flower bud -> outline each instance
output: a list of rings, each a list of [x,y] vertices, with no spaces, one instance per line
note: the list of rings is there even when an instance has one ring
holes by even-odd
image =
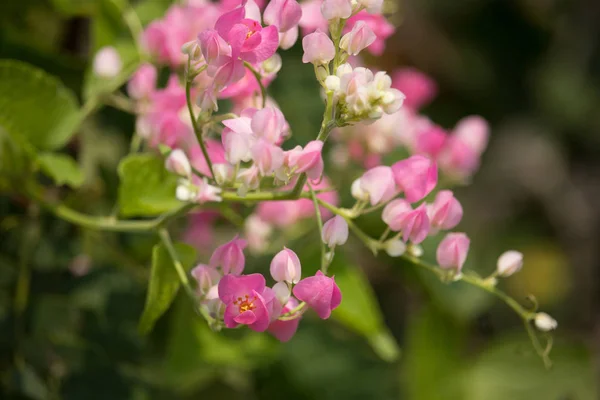
[[[448,233],[440,243],[437,249],[436,255],[437,261],[440,267],[446,269],[455,269],[458,273],[461,270],[466,259],[468,253],[470,242],[469,238],[463,233]]]
[[[265,251],[268,247],[269,242],[268,239],[273,230],[272,226],[268,223],[262,220],[259,215],[251,214],[245,221],[245,229],[248,245],[251,251],[259,253]]]
[[[287,303],[290,298],[291,294],[291,289],[289,285],[285,282],[283,281],[279,281],[273,286],[273,290],[278,301],[283,305]]]
[[[480,154],[484,151],[487,146],[489,135],[489,125],[487,121],[481,117],[477,116],[469,116],[460,120],[456,125],[453,131],[453,136],[457,137],[472,149],[475,153]]]
[[[271,0],[265,9],[263,15],[263,20],[266,25],[273,25],[277,26],[280,32],[285,32],[297,26],[302,14],[302,10],[298,2],[294,0]]]
[[[289,249],[285,248],[275,255],[270,265],[270,273],[274,280],[278,282],[284,281],[294,285],[299,282],[301,278],[301,266],[300,261],[296,253]]]
[[[402,238],[406,243],[409,239],[412,243],[419,244],[426,238],[430,228],[430,223],[427,215],[425,203],[414,210],[400,214],[393,223],[395,228],[399,228],[398,230],[402,232]]]
[[[353,197],[357,200],[362,201],[368,201],[369,199],[369,194],[362,188],[361,179],[359,178],[354,181],[351,186],[351,193]]]
[[[323,242],[327,244],[330,248],[337,245],[341,245],[345,244],[348,238],[348,224],[341,216],[337,215],[330,219],[323,225],[322,232],[322,238]]]
[[[221,267],[224,274],[240,275],[243,271],[245,264],[245,258],[243,251],[247,244],[245,240],[241,239],[236,235],[231,241],[220,246],[214,251],[210,259],[209,265],[213,267]]]
[[[382,220],[389,226],[391,230],[397,232],[401,230],[401,227],[399,223],[402,219],[402,216],[406,213],[412,211],[412,207],[406,200],[402,199],[395,199],[386,205],[382,213]]]
[[[187,156],[183,151],[179,149],[174,149],[169,155],[165,161],[165,168],[169,171],[181,176],[186,177],[190,177],[192,171],[190,163]]]
[[[262,67],[263,71],[267,74],[275,74],[279,72],[282,66],[282,60],[281,56],[277,53],[275,53],[275,54],[266,60],[262,63]]]
[[[397,239],[391,239],[387,241],[386,241],[384,245],[384,248],[388,255],[392,257],[398,257],[405,253],[407,248],[406,244],[401,240]]]
[[[128,95],[132,98],[137,100],[149,97],[151,93],[153,93],[156,87],[157,77],[157,70],[152,64],[145,63],[138,68],[128,83],[127,88]]]
[[[304,53],[302,59],[303,63],[312,63],[317,65],[329,63],[335,56],[335,48],[333,43],[326,33],[318,30],[305,36],[302,41]]]
[[[340,89],[340,78],[334,75],[328,75],[324,82],[327,91],[336,92]]]
[[[302,280],[293,288],[293,293],[300,301],[304,301],[310,307],[315,310],[319,317],[323,319],[329,318],[332,310],[339,306],[342,299],[341,292],[339,288],[332,277],[325,276],[321,271],[317,271],[316,275]]]
[[[404,160],[397,162],[392,166],[393,176],[398,187],[404,191],[405,197],[409,202],[413,203],[422,199],[431,192],[437,183],[437,167],[435,162],[424,156],[414,155]]]
[[[543,332],[547,332],[556,329],[558,325],[557,321],[545,312],[540,312],[535,315],[534,321],[537,328]]]
[[[370,45],[376,40],[376,36],[368,25],[363,21],[358,21],[352,28],[352,30],[344,35],[341,39],[340,44],[340,48],[347,52],[350,55],[356,56],[364,49]]]
[[[214,178],[217,184],[221,186],[233,180],[234,175],[234,171],[233,167],[229,164],[223,163],[213,164]]]
[[[296,42],[298,38],[299,32],[299,27],[294,27],[289,30],[284,32],[279,32],[279,47],[284,50],[290,49]]]
[[[321,6],[321,12],[323,16],[326,20],[330,20],[334,19],[341,18],[345,19],[350,17],[352,13],[352,5],[350,0],[324,0]]]
[[[102,78],[112,78],[119,74],[122,68],[122,61],[120,55],[114,47],[110,46],[107,46],[100,49],[96,54],[93,61],[93,70],[94,74]]]
[[[391,168],[386,166],[378,166],[367,171],[360,179],[360,183],[362,190],[368,193],[370,203],[372,206],[389,200],[395,196],[397,192],[395,183],[394,182],[394,176]]]
[[[251,151],[252,153],[252,158],[261,175],[266,176],[272,173],[283,165],[284,157],[283,149],[261,138],[254,144]]]
[[[274,144],[278,143],[281,139],[286,122],[283,114],[277,107],[266,107],[256,112],[251,119],[251,127],[252,131],[256,136],[261,137]]]
[[[319,140],[315,140],[308,143],[301,151],[292,153],[290,160],[291,165],[296,167],[295,173],[302,173],[306,172],[309,179],[313,180],[317,180],[322,176],[324,166],[321,152],[323,146],[323,142]]]
[[[448,230],[454,228],[461,221],[463,214],[463,210],[461,205],[450,190],[443,190],[437,194],[433,204],[429,208],[429,212],[428,212],[432,226],[439,229]]]
[[[517,272],[522,268],[523,264],[523,254],[517,251],[512,250],[504,252],[498,259],[497,264],[497,271],[499,276],[503,277],[507,277],[512,275]]]
[[[242,182],[242,186],[238,190],[239,195],[243,197],[248,190],[252,190],[257,189],[260,183],[260,177],[258,168],[256,166],[252,166],[248,168],[244,168],[240,169],[239,173],[237,178]]]
[[[198,283],[198,288],[201,294],[206,295],[211,288],[217,284],[221,276],[218,271],[214,268],[210,266],[202,264],[200,264],[192,269],[191,274],[195,279]]]
[[[192,61],[198,61],[202,55],[201,50],[199,44],[197,40],[193,40],[183,44],[181,49],[182,53],[188,56],[189,56]]]

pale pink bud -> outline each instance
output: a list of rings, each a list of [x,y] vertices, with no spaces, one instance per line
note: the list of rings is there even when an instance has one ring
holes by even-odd
[[[393,222],[394,227],[400,228],[398,230],[402,232],[402,237],[405,242],[410,241],[415,244],[421,243],[428,235],[430,227],[430,223],[427,214],[426,205],[423,204],[414,210],[399,214]]]
[[[360,179],[360,187],[364,192],[368,193],[370,204],[373,206],[382,202],[386,202],[395,196],[397,192],[394,180],[394,176],[390,167],[384,166],[378,166],[367,171]]]
[[[261,219],[259,215],[251,214],[245,221],[245,230],[249,248],[254,252],[262,252],[266,250],[269,243],[268,239],[273,230],[272,226],[268,223]]]
[[[107,46],[100,49],[96,54],[93,61],[93,71],[95,75],[104,78],[112,78],[119,74],[122,68],[122,61],[120,55],[114,47],[111,46]]]
[[[286,304],[290,298],[291,294],[291,289],[289,285],[285,282],[283,281],[278,281],[273,287],[273,289],[275,296],[282,305]]]
[[[209,184],[207,178],[203,178],[200,182],[195,200],[195,202],[201,203],[210,202],[218,202],[222,201],[221,192],[221,188]]]
[[[467,257],[469,249],[470,241],[466,234],[462,233],[448,233],[438,246],[436,254],[437,261],[440,267],[446,269],[455,269],[458,273],[461,270]]]
[[[537,328],[543,332],[547,332],[556,329],[558,325],[557,321],[548,314],[546,313],[540,312],[535,315],[534,321]]]
[[[220,273],[213,267],[204,264],[200,264],[191,270],[191,274],[195,279],[198,283],[198,288],[201,294],[206,294],[212,287],[216,285],[221,277]]]
[[[270,265],[270,273],[274,280],[278,282],[284,281],[294,285],[299,282],[301,278],[301,264],[299,259],[295,252],[289,249],[285,248],[275,255]]]
[[[328,245],[331,248],[337,245],[341,245],[345,244],[348,238],[348,225],[346,221],[341,216],[337,215],[324,223],[322,230],[322,241]]]
[[[458,138],[475,152],[481,154],[487,146],[489,135],[489,125],[486,120],[479,116],[470,116],[462,119],[458,122],[453,131],[453,136]]]
[[[368,201],[369,199],[369,193],[364,190],[363,189],[361,183],[361,178],[354,180],[351,186],[351,193],[353,197],[357,200],[362,201]]]
[[[438,157],[438,161],[442,170],[449,176],[455,179],[462,180],[466,180],[478,169],[480,161],[479,154],[472,149],[469,144],[465,143],[461,138],[451,135],[446,141]]]
[[[424,156],[415,155],[398,162],[391,167],[393,172],[394,179],[399,188],[404,191],[405,197],[411,203],[416,202],[422,199],[433,190],[437,183],[437,166],[435,162]]]
[[[192,171],[190,163],[187,156],[183,151],[179,149],[174,149],[169,155],[165,161],[165,168],[169,171],[181,176],[188,177],[190,176]]]
[[[402,241],[398,239],[392,239],[387,241],[386,241],[384,245],[384,248],[387,254],[392,257],[398,257],[402,255],[406,252],[407,247],[405,243]]]
[[[346,51],[350,55],[357,55],[364,49],[370,45],[376,40],[376,36],[369,26],[363,21],[358,21],[352,28],[352,30],[344,35],[341,39],[340,44],[340,48]]]
[[[285,118],[280,110],[274,107],[267,107],[260,110],[255,113],[251,120],[251,127],[252,131],[256,136],[261,137],[274,144],[280,142],[286,123]]]
[[[137,100],[149,97],[154,91],[156,87],[157,77],[157,69],[151,64],[145,63],[138,68],[128,83],[127,88],[128,95],[132,98]]]
[[[386,205],[382,213],[382,220],[389,226],[392,231],[400,231],[401,229],[399,222],[404,214],[413,210],[410,203],[403,199],[395,199]]]
[[[270,174],[283,165],[284,157],[284,153],[281,148],[261,138],[252,146],[252,158],[261,175],[265,176]]]
[[[223,64],[227,57],[231,55],[231,48],[223,38],[218,34],[216,30],[205,30],[198,35],[198,39],[202,53],[207,64],[218,66]]]
[[[454,228],[461,221],[463,214],[463,210],[460,202],[456,199],[451,191],[447,190],[443,190],[438,193],[433,203],[429,209],[429,215],[432,226],[439,229],[448,230]]]
[[[284,50],[291,48],[296,42],[298,38],[299,32],[299,27],[293,27],[287,31],[279,33],[279,47]]]
[[[294,171],[297,173],[301,173],[306,172],[309,179],[314,180],[318,180],[322,175],[324,166],[321,152],[323,146],[323,142],[319,140],[309,142],[300,152],[291,153],[290,162],[298,168]]]
[[[302,10],[298,2],[294,0],[271,0],[268,4],[264,11],[263,16],[264,23],[267,25],[276,25],[281,33],[289,30],[298,25],[299,22],[302,15]]]
[[[517,272],[522,268],[523,264],[523,254],[517,251],[512,250],[504,252],[498,259],[497,264],[497,271],[499,276],[503,277],[507,277],[512,275]]]
[[[345,19],[350,17],[352,13],[352,4],[350,0],[324,0],[321,6],[321,12],[324,18],[328,20],[339,18],[343,18]]]
[[[209,265],[213,267],[218,267],[220,266],[224,274],[240,275],[243,271],[245,264],[245,258],[243,251],[247,244],[245,240],[241,239],[236,235],[231,241],[220,246],[214,251],[210,259]]]
[[[239,132],[229,132],[222,137],[225,154],[227,161],[234,165],[242,161],[246,162],[250,160],[252,156],[251,153],[251,148],[255,139],[250,134]]]
[[[197,104],[202,111],[217,111],[218,109],[216,93],[216,89],[214,86],[210,86],[203,90],[197,100]]]
[[[312,63],[317,65],[329,63],[335,56],[335,48],[333,43],[326,33],[318,30],[305,36],[302,41],[304,53],[302,59],[303,63]]]

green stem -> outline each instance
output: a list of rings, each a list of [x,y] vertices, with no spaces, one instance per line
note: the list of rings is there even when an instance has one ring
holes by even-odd
[[[211,159],[210,159],[203,136],[205,130],[199,126],[198,123],[197,118],[194,112],[191,97],[191,88],[193,80],[188,77],[186,79],[186,101],[192,124],[194,131],[202,151],[204,157],[210,170],[211,176],[214,180],[214,173]],[[188,57],[187,70],[188,75],[191,70],[191,57]],[[201,67],[199,72],[207,68],[206,64],[205,66]]]
[[[215,320],[204,307],[198,304],[198,300],[195,292],[190,282],[184,267],[179,259],[168,232],[165,228],[161,228],[158,232],[160,238],[171,258],[175,269],[181,283],[187,295],[194,306],[194,310],[207,321],[211,325],[215,323]]]
[[[315,210],[319,235],[319,239],[321,250],[321,262],[320,268],[323,273],[327,275],[327,264],[325,260],[326,256],[326,249],[325,244],[323,240],[323,225],[322,218],[319,205],[317,199],[317,198],[311,185],[308,183],[309,190],[313,203]]]
[[[262,106],[261,108],[264,108],[266,104],[266,89],[263,84],[261,80],[261,76],[259,72],[255,70],[251,64],[247,62],[244,62],[244,66],[253,74],[260,88],[261,92]]]
[[[298,306],[284,314],[283,314],[277,319],[283,321],[287,321],[296,319],[302,315],[301,313],[298,313],[303,310],[306,305],[306,303],[305,302],[301,302]]]

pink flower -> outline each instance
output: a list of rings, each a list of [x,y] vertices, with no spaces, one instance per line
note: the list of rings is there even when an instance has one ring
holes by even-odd
[[[296,167],[295,171],[297,174],[306,172],[309,179],[313,180],[317,180],[322,176],[324,165],[322,155],[323,142],[319,140],[310,141],[302,150],[295,151],[293,150],[289,152],[289,161],[290,167]]]
[[[240,275],[243,271],[245,264],[245,258],[243,251],[247,244],[245,240],[241,239],[236,235],[231,241],[220,246],[214,251],[210,259],[209,265],[213,267],[218,267],[220,266],[224,274]]]
[[[395,29],[393,25],[389,23],[383,15],[379,14],[370,14],[366,11],[362,11],[348,19],[347,23],[344,30],[344,33],[351,31],[354,25],[359,21],[364,21],[376,36],[376,40],[368,47],[368,51],[372,54],[378,56],[382,55],[385,48],[385,41],[394,33]]]
[[[416,202],[422,199],[433,190],[437,183],[437,167],[435,162],[426,157],[418,155],[414,155],[404,160],[395,163],[391,168],[393,172],[393,176],[397,186],[403,191],[407,200],[412,203]]]
[[[468,254],[470,242],[469,238],[463,233],[448,233],[440,243],[436,253],[437,261],[441,268],[448,269],[455,269],[458,273],[461,270]]]
[[[206,294],[213,286],[217,284],[221,277],[221,274],[214,268],[210,266],[202,264],[200,264],[192,269],[191,274],[198,283],[198,288],[201,294]]]
[[[442,190],[437,194],[433,204],[429,207],[428,212],[432,226],[439,229],[448,230],[454,228],[461,221],[463,214],[463,210],[461,205],[450,190]]]
[[[368,194],[369,201],[372,206],[389,200],[397,194],[397,190],[394,181],[394,175],[391,168],[386,166],[378,166],[367,171],[360,179],[360,187],[364,192]]]
[[[191,166],[187,157],[183,151],[179,149],[174,149],[169,155],[165,161],[165,168],[169,171],[181,176],[187,177],[191,176]]]
[[[136,71],[128,83],[127,88],[128,95],[132,98],[138,100],[144,98],[148,98],[154,91],[156,87],[157,77],[157,69],[152,65],[144,62]]]
[[[301,2],[302,14],[299,24],[302,29],[302,32],[304,36],[317,30],[326,31],[328,28],[328,22],[323,16],[321,12],[321,0],[310,0]]]
[[[505,252],[498,258],[497,263],[497,272],[499,276],[504,277],[508,277],[519,271],[523,265],[523,255],[521,252],[510,250]]]
[[[188,223],[185,231],[183,237],[184,242],[189,244],[203,251],[207,251],[213,247],[214,234],[213,229],[214,222],[220,215],[214,211],[202,211],[188,214]]]
[[[280,110],[274,107],[266,107],[255,112],[251,120],[251,125],[252,131],[257,137],[261,137],[274,144],[280,143],[286,124],[285,118]]]
[[[176,198],[181,201],[186,202],[192,202],[202,204],[208,202],[218,202],[222,201],[221,195],[221,188],[209,184],[207,178],[200,178],[197,176],[192,176],[192,180],[181,178],[176,189]]]
[[[268,332],[280,341],[283,342],[287,342],[293,337],[297,330],[301,317],[299,317],[286,321],[276,320],[271,323],[268,328]],[[298,301],[294,298],[290,298],[287,302],[283,308],[282,313],[283,314],[287,313],[294,309],[298,306]]]
[[[324,0],[321,6],[321,10],[323,17],[327,20],[342,18],[349,18],[352,13],[352,5],[350,0]]]
[[[205,175],[210,176],[210,170],[203,153],[199,145],[196,144],[190,149],[189,154],[190,162],[195,169]],[[206,148],[210,159],[213,164],[218,164],[226,162],[224,150],[223,146],[217,141],[213,139],[206,139],[205,142]]]
[[[236,164],[242,161],[246,162],[251,159],[251,148],[255,140],[252,134],[252,129],[250,125],[251,119],[246,116],[222,121],[226,128],[223,131],[221,136],[226,158],[231,164]]]
[[[475,152],[479,154],[483,153],[483,152],[487,146],[489,135],[489,125],[487,121],[481,117],[477,116],[470,116],[462,119],[458,122],[453,131],[452,135],[458,138]]]
[[[325,276],[321,271],[317,271],[316,275],[302,280],[294,286],[293,293],[297,299],[305,302],[310,307],[315,310],[319,317],[323,319],[329,318],[332,310],[340,305],[342,298],[340,290],[332,277]]]
[[[198,35],[198,40],[202,54],[206,63],[212,68],[219,67],[225,63],[231,55],[231,48],[217,32],[216,30],[205,30]]]
[[[299,4],[294,0],[272,0],[267,5],[263,14],[263,20],[268,25],[273,25],[277,26],[280,32],[286,32],[297,26],[298,23],[302,15],[302,10]]]
[[[353,27],[351,31],[345,34],[341,39],[340,44],[340,48],[346,51],[350,55],[357,55],[364,49],[371,45],[376,40],[376,36],[368,25],[363,21],[358,21]]]
[[[299,32],[299,28],[296,26],[287,31],[279,33],[279,45],[281,49],[286,50],[292,47],[296,42],[298,38]]]
[[[177,6],[172,6],[163,19],[154,21],[147,26],[142,35],[142,42],[144,46],[156,59],[160,63],[176,67],[182,64],[184,60],[184,56],[181,52],[181,48],[183,44],[191,40],[192,34],[190,30],[189,15],[185,8]]]
[[[479,167],[480,161],[480,155],[474,151],[472,147],[459,137],[451,135],[446,141],[438,157],[438,162],[442,170],[449,176],[458,180],[466,180],[473,175]]]
[[[269,325],[277,307],[278,302],[272,289],[265,286],[265,278],[260,274],[252,274],[243,276],[225,275],[219,282],[218,289],[219,297],[226,306],[224,314],[224,319],[225,325],[229,328],[234,328],[241,324],[248,325],[250,329],[259,332],[265,331]],[[282,306],[279,305],[279,312]]]
[[[299,259],[295,252],[287,248],[285,248],[275,255],[270,265],[270,271],[271,275],[276,282],[284,281],[291,284],[295,284],[299,282],[301,277],[301,264]]]
[[[335,247],[337,245],[341,245],[345,244],[348,238],[348,224],[341,216],[337,215],[324,223],[322,230],[322,241],[326,244],[331,248]]]
[[[417,110],[431,102],[437,94],[437,84],[430,77],[418,70],[413,68],[403,68],[396,71],[392,74],[393,87],[406,94],[405,105],[413,110]]]
[[[253,160],[261,175],[266,176],[272,173],[283,165],[284,157],[283,150],[279,147],[262,138],[261,138],[256,141],[251,150]]]
[[[413,211],[410,203],[403,199],[395,199],[386,205],[382,213],[382,220],[389,226],[392,231],[400,231],[401,229],[399,222],[402,221],[402,216],[407,213]]]
[[[428,235],[430,227],[430,222],[427,213],[426,205],[423,204],[414,210],[398,214],[396,219],[392,221],[392,225],[400,231],[402,232],[402,237],[404,242],[410,241],[415,244],[421,243]]]
[[[312,63],[317,65],[326,64],[332,60],[335,56],[335,47],[328,35],[319,30],[307,35],[303,38],[302,42],[304,53],[302,59],[303,63]]]
[[[443,148],[444,145],[448,136],[445,130],[437,125],[431,125],[417,135],[415,150],[416,153],[428,155],[433,158],[436,158]]]

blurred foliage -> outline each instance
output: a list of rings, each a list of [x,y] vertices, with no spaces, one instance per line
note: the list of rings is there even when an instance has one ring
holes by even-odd
[[[425,111],[435,121],[450,128],[464,114],[478,113],[491,120],[494,129],[491,145],[472,187],[457,190],[467,214],[460,227],[473,237],[467,268],[489,273],[503,248],[517,248],[525,254],[526,268],[505,282],[508,291],[524,302],[526,293],[537,293],[538,302],[559,318],[560,330],[553,350],[554,368],[547,372],[533,351],[517,318],[487,295],[463,284],[446,285],[389,257],[374,258],[353,241],[331,267],[345,299],[330,321],[323,322],[308,313],[294,339],[283,345],[267,335],[241,330],[215,333],[191,311],[188,300],[178,293],[154,236],[89,232],[54,218],[19,193],[32,176],[51,188],[48,195],[61,198],[75,209],[99,215],[110,215],[115,200],[120,198],[122,215],[153,215],[178,206],[162,194],[174,184],[152,156],[130,156],[123,160],[133,128],[133,118],[110,108],[84,122],[77,97],[86,100],[120,83],[95,81],[88,72],[92,53],[106,44],[116,45],[128,68],[140,60],[123,20],[124,0],[12,0],[0,2],[0,248],[0,399],[190,399],[194,398],[335,399],[561,399],[594,400],[598,398],[597,335],[599,298],[597,209],[600,141],[600,40],[600,7],[593,1],[524,0],[402,1],[393,20],[400,25],[382,60],[367,60],[387,69],[412,64],[433,76],[440,84],[439,98]],[[269,90],[289,119],[295,141],[304,142],[315,136],[323,110],[311,65],[300,64],[301,45],[284,53],[284,69]],[[306,272],[316,268],[318,238],[313,233],[299,237],[289,246],[298,249]],[[131,4],[144,24],[165,13],[169,0],[139,0]],[[145,303],[158,304],[158,313],[146,316],[145,323],[156,326],[149,335],[142,337],[137,329]],[[352,171],[340,171],[333,181],[343,189],[353,180]],[[373,235],[382,230],[381,221],[364,218],[360,224]],[[248,270],[265,270],[268,258],[253,258]],[[218,222],[217,241],[229,239],[228,224]],[[436,241],[427,244],[424,257],[433,259]],[[150,165],[148,176],[137,174],[141,164]],[[196,260],[205,262],[210,254],[200,251]],[[190,255],[184,263],[187,268],[195,258]]]

